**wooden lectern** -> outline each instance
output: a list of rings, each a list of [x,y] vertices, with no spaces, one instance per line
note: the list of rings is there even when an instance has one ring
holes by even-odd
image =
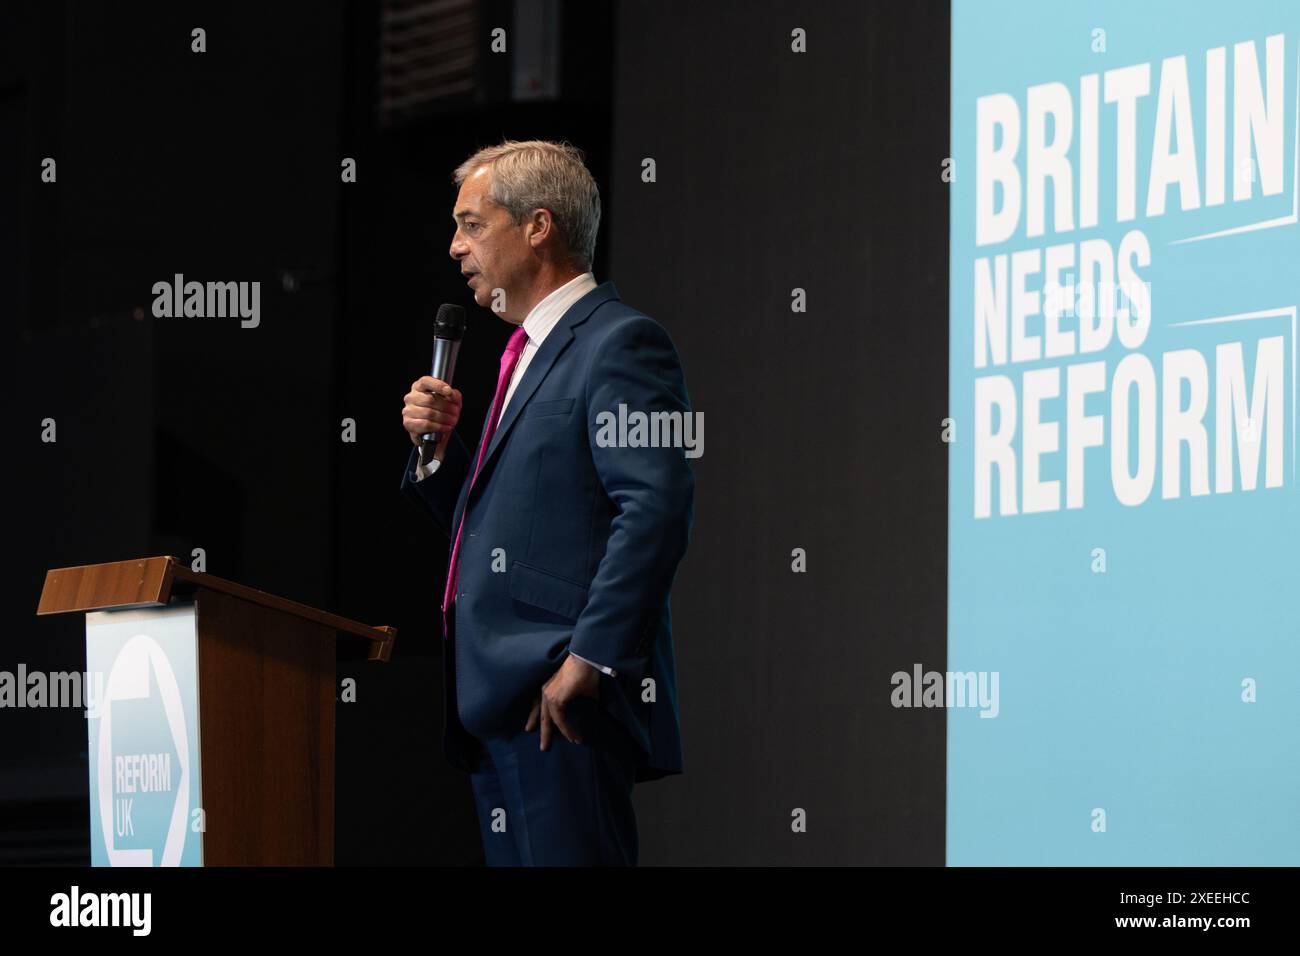
[[[102,699],[88,719],[93,864],[100,865],[333,865],[336,659],[390,660],[396,629],[369,626],[192,569],[172,556],[161,557],[48,570],[37,615],[87,611],[87,681],[104,680]]]

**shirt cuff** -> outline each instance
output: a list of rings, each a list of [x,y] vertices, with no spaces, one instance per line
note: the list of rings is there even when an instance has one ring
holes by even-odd
[[[582,657],[570,651],[570,655],[611,676],[617,676],[616,672],[612,669],[603,665],[601,665]]]
[[[433,474],[437,470],[441,463],[438,459],[434,458],[430,460],[428,467],[422,464],[417,450],[416,466],[414,470],[416,482],[421,481]]]

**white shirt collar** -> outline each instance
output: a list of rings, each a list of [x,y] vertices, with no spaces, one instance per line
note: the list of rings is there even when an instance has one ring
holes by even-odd
[[[589,271],[575,277],[563,285],[555,289],[534,306],[522,324],[530,343],[538,348],[550,332],[572,305],[597,286],[593,273]]]

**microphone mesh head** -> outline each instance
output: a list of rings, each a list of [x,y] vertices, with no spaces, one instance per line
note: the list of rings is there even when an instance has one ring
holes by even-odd
[[[457,341],[462,339],[466,325],[465,309],[460,305],[445,303],[439,306],[435,322],[435,337]]]

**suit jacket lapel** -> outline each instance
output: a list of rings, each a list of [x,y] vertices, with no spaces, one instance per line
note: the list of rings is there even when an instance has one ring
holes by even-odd
[[[466,504],[472,478],[474,474],[474,465],[477,459],[477,451],[481,444],[486,433],[487,421],[485,417],[480,436],[480,442],[475,444],[472,449],[467,449],[469,456],[469,472],[461,487],[456,506],[453,512],[452,526],[453,531],[460,527],[461,516]],[[449,553],[452,546],[449,541]]]
[[[533,357],[510,400],[495,431],[480,472],[480,481],[475,482],[476,488],[511,428],[520,416],[522,410],[556,361],[573,339],[573,328],[585,321],[598,306],[609,300],[619,298],[612,281],[607,281],[594,289],[573,304],[544,340],[539,350]]]

